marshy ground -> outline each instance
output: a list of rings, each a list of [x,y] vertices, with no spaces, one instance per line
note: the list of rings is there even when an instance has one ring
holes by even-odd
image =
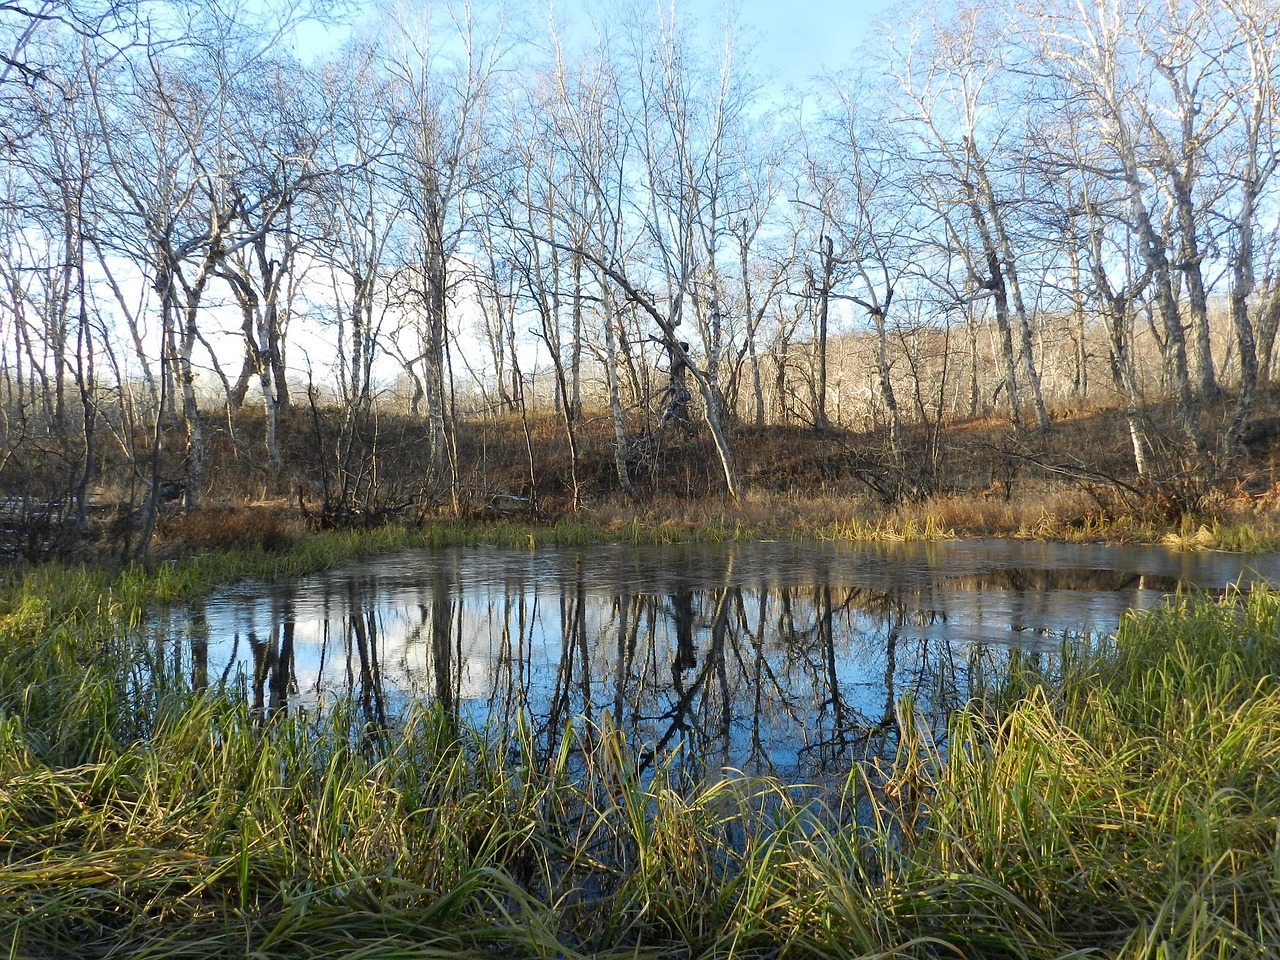
[[[643,772],[637,752],[607,719],[576,727],[553,758],[537,757],[529,742],[493,743],[427,705],[377,729],[339,708],[319,719],[293,714],[265,724],[234,691],[196,691],[176,680],[157,684],[140,628],[154,605],[196,596],[236,576],[276,577],[318,569],[358,552],[446,540],[444,529],[302,536],[289,550],[208,553],[148,567],[11,569],[0,598],[0,936],[13,957],[953,957],[1266,957],[1280,939],[1280,779],[1280,594],[1262,589],[1217,600],[1186,598],[1123,620],[1116,635],[1035,660],[1016,657],[933,738],[905,699],[895,707],[896,751],[861,761],[821,789],[757,776],[689,783],[665,766]]]

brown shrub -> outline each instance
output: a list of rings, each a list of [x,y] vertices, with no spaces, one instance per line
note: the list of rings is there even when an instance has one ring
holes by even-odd
[[[166,519],[161,526],[160,535],[165,543],[217,550],[222,549],[258,547],[271,552],[287,549],[301,531],[302,523],[294,510],[281,505],[220,505],[204,507],[193,512]]]

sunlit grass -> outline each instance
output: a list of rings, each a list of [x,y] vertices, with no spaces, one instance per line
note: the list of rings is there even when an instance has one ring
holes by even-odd
[[[841,523],[836,523],[819,533],[822,539],[841,540],[859,542],[908,542],[923,541],[930,542],[955,538],[955,532],[944,526],[933,514],[925,514],[921,520],[914,516],[879,518],[868,520],[853,518]]]
[[[733,774],[690,785],[671,764],[649,767],[611,722],[577,723],[549,745],[520,729],[513,744],[491,743],[430,706],[417,707],[386,730],[370,728],[354,711],[279,718],[264,725],[236,698],[148,682],[147,651],[136,640],[148,604],[187,597],[236,572],[265,577],[324,565],[371,544],[364,535],[330,539],[293,558],[252,553],[115,571],[45,567],[8,579],[0,596],[0,944],[14,957],[92,956],[219,957],[767,957],[1263,957],[1280,936],[1280,594],[1259,590],[1214,602],[1186,597],[1123,621],[1116,636],[1065,650],[1049,663],[1017,657],[934,739],[908,702],[899,703],[897,755],[854,765],[842,785],[822,788]],[[406,547],[405,535],[380,534],[379,547]]]
[[[1174,529],[1166,532],[1158,539],[1165,545],[1188,549],[1206,549],[1248,554],[1274,551],[1280,547],[1280,536],[1272,523],[1212,520],[1201,523],[1193,519],[1185,519]]]

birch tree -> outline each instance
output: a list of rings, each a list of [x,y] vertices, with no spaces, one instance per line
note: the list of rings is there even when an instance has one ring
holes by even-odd
[[[847,92],[852,84],[843,84],[839,93],[841,112],[832,118],[831,144],[844,198],[836,225],[841,237],[842,257],[850,269],[850,292],[844,295],[864,312],[875,332],[874,352],[878,391],[888,419],[890,434],[890,452],[901,484],[906,482],[901,418],[888,355],[888,315],[896,299],[906,294],[907,272],[918,267],[911,248],[915,245],[911,202],[902,179],[895,176],[894,151],[875,143],[875,123],[863,119],[863,107]]]
[[[1003,107],[1019,92],[1008,84],[1010,76],[1001,61],[1005,40],[996,12],[964,5],[948,20],[916,24],[892,69],[917,138],[916,162],[926,167],[919,182],[940,215],[945,234],[942,242],[963,256],[973,284],[991,297],[1004,367],[1004,383],[1014,425],[1021,426],[1022,389],[1028,392],[1038,428],[1044,430],[1049,422],[1034,357],[1033,336],[1013,218],[1018,197],[1006,189],[1001,166],[1009,163],[1016,113]],[[978,244],[973,250],[966,238],[971,234]]]
[[[1132,0],[1114,4],[1053,8],[1043,18],[1043,29],[1035,34],[1034,55],[1046,78],[1057,84],[1057,97],[1080,105],[1084,118],[1078,131],[1082,140],[1082,160],[1090,171],[1122,187],[1127,225],[1134,231],[1140,274],[1149,273],[1150,292],[1159,321],[1164,362],[1174,395],[1176,416],[1183,435],[1198,452],[1205,446],[1196,418],[1185,331],[1176,288],[1177,255],[1167,218],[1162,217],[1158,183],[1153,178],[1143,120],[1144,105],[1155,99],[1153,75],[1141,69],[1142,59],[1136,47]]]
[[[1229,275],[1229,306],[1240,370],[1236,411],[1227,433],[1228,444],[1237,442],[1254,407],[1258,385],[1265,376],[1280,320],[1280,273],[1276,261],[1279,221],[1272,215],[1270,231],[1266,227],[1268,206],[1273,213],[1276,200],[1275,175],[1280,157],[1280,13],[1270,0],[1232,0],[1224,4],[1229,27],[1216,60],[1220,71],[1219,94],[1232,105],[1225,167],[1229,171],[1228,194],[1235,202],[1235,212],[1228,222]],[[1269,361],[1260,365],[1259,355]]]
[[[403,221],[410,234],[410,248],[402,266],[398,290],[417,327],[419,350],[410,360],[419,371],[424,390],[431,465],[437,477],[446,478],[456,498],[457,466],[453,443],[447,352],[450,334],[449,309],[454,280],[449,271],[472,220],[471,194],[482,175],[488,102],[502,47],[501,31],[478,21],[470,4],[417,14],[401,8],[391,15],[384,66],[391,80],[390,94],[397,122],[396,185],[403,200]]]
[[[582,308],[584,272],[594,278],[603,343],[601,349],[612,428],[614,468],[621,488],[632,499],[637,495],[631,472],[631,449],[621,395],[620,369],[626,355],[625,340],[627,336],[612,273],[628,270],[629,248],[624,235],[631,142],[630,119],[621,105],[618,74],[605,49],[572,65],[557,43],[554,71],[556,90],[556,138],[562,145],[572,174],[567,181],[568,190],[559,192],[557,202],[567,254],[571,257],[574,276],[575,317]]]

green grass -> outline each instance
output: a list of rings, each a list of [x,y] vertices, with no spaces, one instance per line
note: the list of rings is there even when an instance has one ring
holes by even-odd
[[[1228,522],[1217,520],[1201,522],[1185,518],[1177,529],[1166,532],[1158,539],[1165,545],[1196,549],[1209,549],[1235,553],[1252,554],[1277,551],[1278,547],[1276,531],[1269,525],[1247,522]]]
[[[1116,636],[1064,652],[1048,667],[1019,659],[958,715],[938,743],[903,701],[897,757],[855,765],[843,786],[822,791],[762,778],[731,778],[690,787],[665,766],[641,776],[638,758],[610,723],[575,727],[545,762],[523,732],[510,754],[424,705],[384,732],[339,709],[321,720],[286,717],[263,726],[232,698],[148,684],[137,630],[148,604],[189,597],[232,575],[275,576],[324,566],[353,551],[408,546],[404,533],[319,540],[290,556],[254,552],[114,571],[45,567],[9,577],[0,595],[0,949],[11,957],[735,957],[1204,958],[1273,956],[1280,932],[1280,593],[1259,591],[1214,602],[1188,598],[1124,620]]]
[[[932,514],[926,514],[922,520],[909,516],[892,520],[881,518],[870,520],[852,518],[846,521],[834,523],[819,531],[819,538],[840,541],[867,542],[931,542],[956,538],[955,532],[944,525]]]

